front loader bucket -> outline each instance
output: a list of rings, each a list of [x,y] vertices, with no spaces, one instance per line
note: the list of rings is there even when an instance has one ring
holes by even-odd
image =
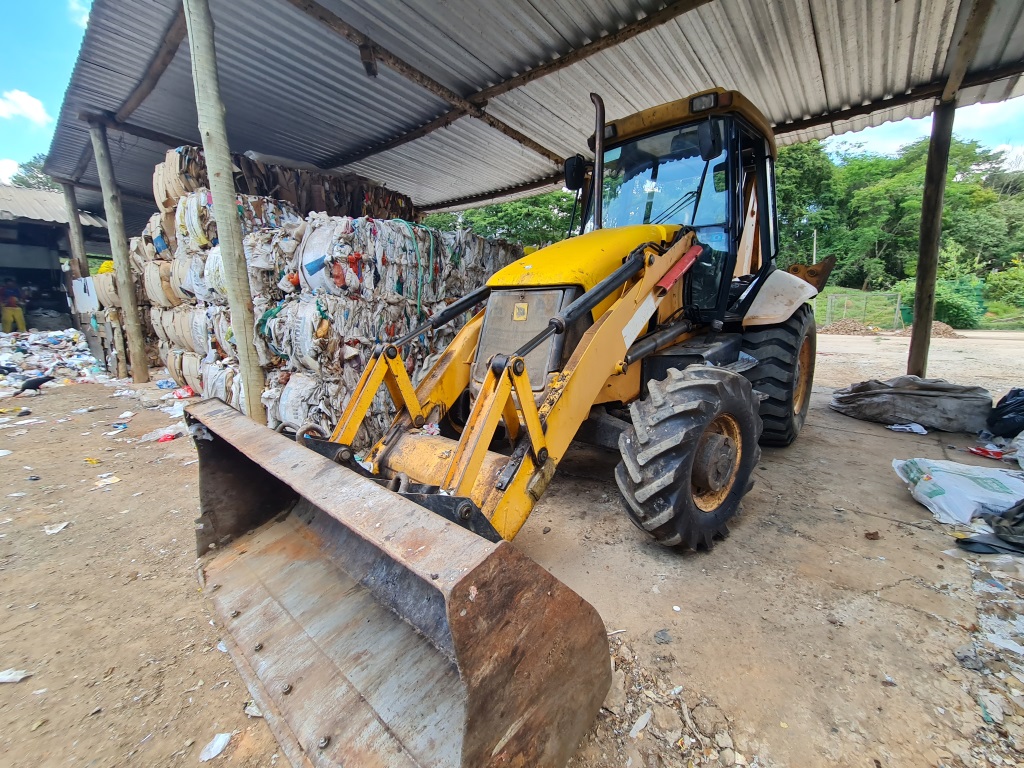
[[[201,516],[196,527],[200,555],[214,551],[204,566],[204,588],[226,633],[225,642],[244,681],[293,766],[403,767],[564,766],[596,715],[611,681],[605,625],[588,603],[507,542],[492,543],[361,476],[253,422],[220,401],[210,399],[187,409],[199,456]]]

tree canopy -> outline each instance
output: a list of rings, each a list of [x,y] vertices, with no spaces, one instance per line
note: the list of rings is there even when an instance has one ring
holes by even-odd
[[[838,263],[831,282],[842,286],[862,288],[887,288],[915,274],[928,138],[905,146],[892,157],[853,150],[831,157],[821,142],[815,141],[781,148],[777,165],[781,264],[810,261],[813,233],[817,229],[819,258],[835,254]],[[1008,269],[1024,250],[1024,172],[1007,168],[1003,153],[982,148],[977,142],[953,139],[944,199],[941,268],[943,277],[983,277],[993,270]]]
[[[423,224],[442,230],[449,230],[461,227],[471,228],[476,234],[490,238],[498,238],[521,243],[525,245],[541,246],[564,239],[567,233],[573,208],[574,196],[568,192],[557,191],[456,213],[436,213],[424,217]],[[578,224],[580,214],[577,210],[576,216]]]
[[[46,158],[45,154],[41,153],[36,155],[26,162],[19,164],[19,170],[11,178],[11,183],[15,186],[37,189],[61,190],[61,187],[50,176],[44,173],[42,169]]]

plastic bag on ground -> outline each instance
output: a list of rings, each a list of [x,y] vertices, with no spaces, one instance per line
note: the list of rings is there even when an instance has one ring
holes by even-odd
[[[1009,438],[1024,432],[1024,388],[1013,388],[999,401],[988,417],[988,428],[996,436]]]
[[[908,460],[894,460],[892,465],[897,474],[907,483],[914,499],[928,508],[939,522],[946,524],[968,524],[973,518],[986,514],[1002,514],[1024,500],[1024,472],[1000,468],[978,467],[949,461],[916,458]]]

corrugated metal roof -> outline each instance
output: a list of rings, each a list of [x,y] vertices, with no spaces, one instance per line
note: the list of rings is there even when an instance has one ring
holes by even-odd
[[[25,220],[66,225],[68,220],[63,193],[47,190],[33,189],[0,184],[0,220]],[[79,211],[81,225],[105,229],[106,225],[104,220],[85,212]]]
[[[591,90],[603,94],[609,120],[716,85],[743,91],[776,126],[901,95],[948,75],[950,45],[965,24],[971,0],[714,0],[632,39],[490,100],[486,111],[562,156],[584,151],[592,128]],[[314,163],[401,135],[449,111],[449,105],[382,66],[376,79],[365,76],[356,48],[283,0],[211,0],[230,141],[234,152],[252,150]],[[331,11],[448,88],[466,96],[567,53],[664,7],[660,0],[404,0],[320,0]],[[556,167],[479,121],[464,117],[447,128],[345,167],[410,195],[418,205],[429,205],[548,178]],[[116,110],[139,81],[177,7],[177,0],[97,0],[66,98],[46,168],[60,177],[71,174],[88,140],[80,110]],[[198,139],[187,43],[183,45],[156,89],[129,119],[131,123],[191,140]],[[972,72],[1024,61],[1024,5],[1018,0],[997,0]],[[112,149],[121,185],[132,194],[150,195],[152,168],[166,148],[125,136]],[[928,114],[927,100],[783,135],[783,144]],[[1024,92],[1022,77],[963,90],[960,104],[999,100]],[[141,229],[151,208],[125,200],[129,228]],[[91,163],[82,181],[97,184]]]

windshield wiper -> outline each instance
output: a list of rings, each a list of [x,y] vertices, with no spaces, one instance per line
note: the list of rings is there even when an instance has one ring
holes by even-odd
[[[692,190],[685,193],[660,214],[650,223],[654,224],[658,224],[662,223],[691,202],[700,195],[698,190]]]

